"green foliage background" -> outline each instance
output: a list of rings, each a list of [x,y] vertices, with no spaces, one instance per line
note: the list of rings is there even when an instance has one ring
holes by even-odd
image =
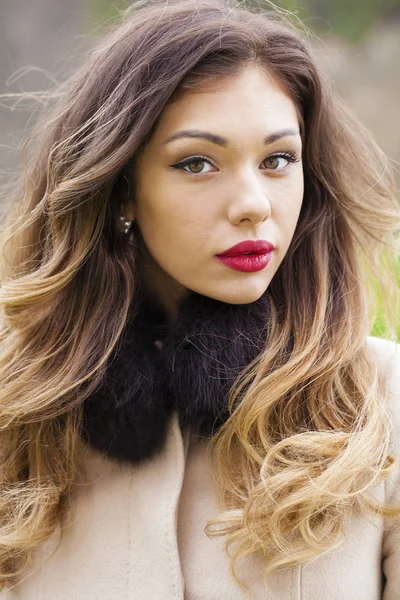
[[[295,12],[300,19],[305,22],[307,26],[318,34],[331,29],[335,34],[353,43],[359,43],[381,22],[396,17],[400,18],[400,0],[275,0],[274,4],[283,9]],[[90,8],[92,12],[108,20],[116,17],[121,9],[130,4],[130,0],[89,0]],[[246,0],[246,3],[253,3],[259,6],[271,6],[272,2],[260,0]]]
[[[400,0],[323,0],[276,0],[276,5],[291,11],[295,10],[301,20],[306,21],[307,25],[318,33],[322,30],[326,31],[329,26],[335,34],[346,39],[351,42],[358,43],[364,38],[383,20],[388,20],[400,10]]]

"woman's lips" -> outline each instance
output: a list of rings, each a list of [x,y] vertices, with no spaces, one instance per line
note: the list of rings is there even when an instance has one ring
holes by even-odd
[[[227,256],[217,255],[216,258],[229,267],[236,270],[244,272],[253,272],[261,270],[265,268],[268,264],[271,258],[272,252],[268,252],[270,253],[231,256]]]
[[[266,240],[246,240],[239,243],[230,248],[223,252],[218,254],[217,256],[235,256],[247,254],[262,254],[271,253],[275,249],[274,245],[270,242]]]
[[[261,270],[267,266],[270,260],[272,253],[275,248],[274,245],[266,240],[259,240],[255,241],[251,240],[247,240],[237,244],[220,254],[216,255],[217,258],[227,266],[233,269],[244,272],[252,272]]]

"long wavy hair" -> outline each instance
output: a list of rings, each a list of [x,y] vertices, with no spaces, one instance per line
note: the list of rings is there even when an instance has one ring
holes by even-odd
[[[24,174],[16,194],[1,200],[8,205],[1,238],[0,343],[0,589],[19,580],[36,547],[50,537],[72,506],[81,472],[80,451],[82,401],[99,386],[109,358],[120,338],[135,294],[135,255],[118,226],[119,216],[134,193],[134,161],[150,137],[164,108],[176,94],[193,91],[203,81],[234,74],[247,65],[261,65],[278,80],[301,114],[304,143],[304,201],[291,245],[270,285],[271,325],[268,346],[241,374],[230,392],[230,418],[210,441],[209,449],[219,493],[220,511],[206,526],[208,536],[225,536],[233,576],[240,583],[234,564],[239,557],[261,550],[266,558],[266,573],[316,557],[341,544],[345,516],[352,511],[398,518],[400,508],[377,502],[372,490],[396,468],[387,409],[387,386],[366,344],[378,309],[368,282],[380,281],[385,303],[386,337],[395,338],[398,301],[395,277],[400,213],[389,163],[364,127],[347,110],[317,68],[306,36],[286,14],[273,9],[248,8],[231,0],[135,3],[83,63],[81,69],[58,88],[54,107],[33,136],[33,150],[23,152]]]

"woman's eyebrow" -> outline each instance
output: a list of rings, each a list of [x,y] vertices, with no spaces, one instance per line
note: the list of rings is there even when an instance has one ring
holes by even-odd
[[[226,148],[229,144],[229,141],[225,138],[206,131],[191,129],[188,130],[183,130],[176,133],[167,138],[162,144],[166,144],[181,138],[198,138],[205,139],[213,143]],[[283,137],[290,136],[300,136],[300,131],[292,128],[284,128],[268,135],[264,140],[264,144],[268,145]]]

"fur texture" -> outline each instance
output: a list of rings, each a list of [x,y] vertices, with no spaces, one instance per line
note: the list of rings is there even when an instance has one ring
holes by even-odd
[[[264,348],[267,340],[270,306],[266,291],[258,300],[250,304],[236,305],[226,303],[192,292],[180,303],[178,318],[173,325],[167,323],[164,312],[147,297],[137,295],[134,308],[119,345],[109,362],[102,384],[98,390],[84,401],[83,408],[84,425],[83,438],[98,450],[119,461],[135,463],[150,458],[164,447],[168,421],[173,411],[177,409],[181,427],[190,427],[201,436],[211,436],[228,417],[227,396],[237,376]]]

